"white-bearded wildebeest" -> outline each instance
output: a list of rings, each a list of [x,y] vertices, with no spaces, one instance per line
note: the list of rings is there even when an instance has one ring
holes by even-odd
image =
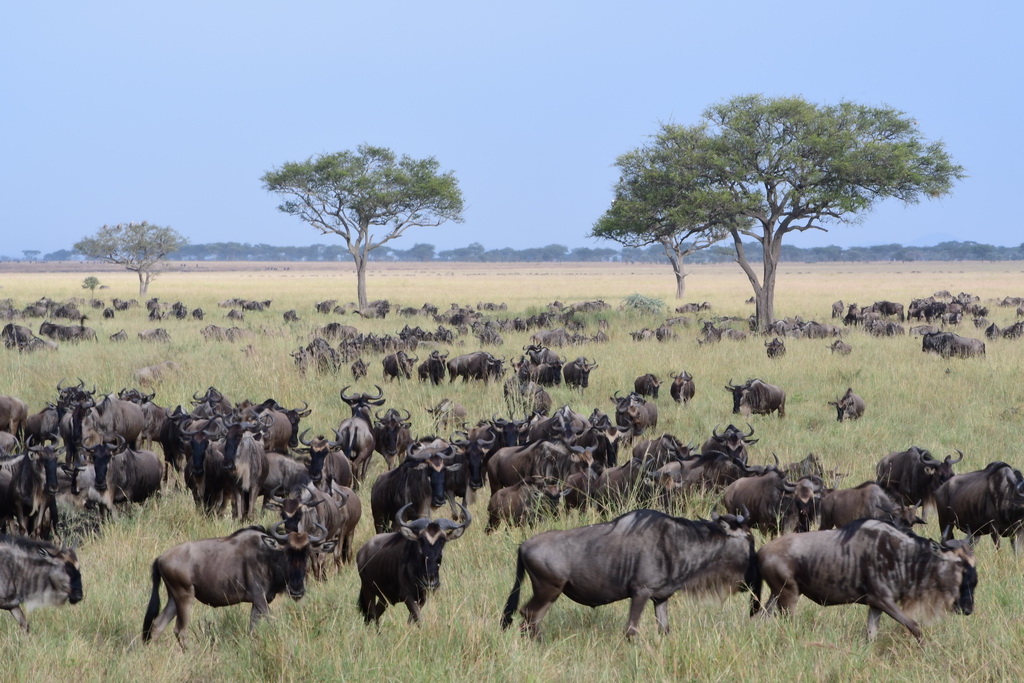
[[[735,457],[746,463],[749,455],[747,447],[757,443],[758,439],[751,439],[755,429],[747,422],[749,431],[745,433],[741,432],[738,428],[730,423],[720,435],[717,431],[717,426],[713,428],[712,435],[704,443],[701,448],[701,454],[705,455],[716,452]]]
[[[785,414],[785,408],[786,394],[781,388],[767,383],[757,378],[748,380],[743,385],[734,385],[731,382],[724,388],[733,395],[733,413],[748,417],[752,414],[761,414],[768,415],[776,411],[781,419]]]
[[[640,396],[649,397],[656,399],[658,398],[659,389],[662,383],[653,373],[647,373],[637,377],[634,381],[634,392]]]
[[[457,377],[461,377],[464,382],[470,379],[487,381],[500,379],[505,370],[503,366],[504,360],[496,358],[488,352],[478,351],[472,353],[461,355],[447,361],[447,367],[449,375],[449,383],[454,382]]]
[[[335,431],[342,451],[350,460],[355,478],[355,489],[365,478],[375,446],[370,410],[370,406],[380,406],[384,404],[383,391],[380,387],[375,385],[377,392],[376,397],[366,393],[346,394],[347,386],[340,391],[340,398],[352,409],[352,416],[343,420]]]
[[[905,506],[898,503],[891,497],[875,482],[867,481],[854,488],[837,490],[828,493],[821,499],[821,515],[820,530],[839,528],[859,519],[876,519],[890,523],[901,528],[910,529],[913,524],[925,524],[914,512],[916,506]]]
[[[102,401],[94,405],[82,421],[83,438],[87,439],[93,434],[102,440],[113,439],[116,435],[122,437],[129,446],[136,447],[140,445],[140,438],[146,423],[145,415],[141,407],[130,401],[122,400],[113,394],[109,394]]]
[[[223,443],[215,443],[213,447],[224,455],[222,465],[225,477],[225,493],[232,501],[232,511],[236,519],[245,520],[250,518],[255,514],[256,500],[262,491],[268,468],[265,450],[260,440],[261,434],[248,431],[256,426],[249,423],[240,423],[226,422],[226,435]]]
[[[828,405],[835,407],[837,411],[837,421],[842,422],[847,419],[852,420],[859,419],[863,415],[865,408],[865,402],[860,396],[853,393],[852,388],[848,388],[845,394],[834,401],[829,401]]]
[[[9,610],[25,634],[30,631],[26,614],[39,607],[78,603],[83,597],[82,579],[74,549],[60,548],[46,542],[18,536],[1,535],[0,540],[0,609]]]
[[[23,438],[25,423],[28,417],[28,408],[26,403],[17,397],[4,395],[0,395],[0,431],[5,431],[19,438]]]
[[[670,376],[673,380],[670,389],[670,394],[674,401],[678,403],[687,403],[695,396],[695,387],[692,375],[685,370],[681,373],[670,372]]]
[[[408,505],[398,511],[393,519],[399,531],[375,535],[358,550],[356,561],[361,584],[358,600],[359,609],[367,625],[371,620],[379,625],[379,619],[389,604],[405,603],[409,611],[408,623],[419,623],[422,608],[429,594],[440,587],[439,572],[446,543],[460,537],[472,522],[467,508],[462,508],[463,522],[459,524],[447,519],[418,518],[408,523],[401,518]]]
[[[923,519],[927,521],[927,509],[935,505],[935,491],[954,475],[952,466],[962,460],[963,456],[955,460],[949,455],[942,461],[935,460],[929,451],[912,446],[907,451],[891,453],[880,460],[876,466],[876,480],[894,500],[907,506],[921,506]]]
[[[992,462],[982,470],[953,476],[939,487],[935,494],[937,513],[944,540],[949,538],[954,527],[966,533],[970,541],[982,534],[990,534],[998,549],[1001,537],[1010,537],[1014,552],[1019,554],[1021,538],[1024,534],[1024,478],[1019,471],[1004,462]]]
[[[439,385],[444,378],[447,370],[447,365],[448,351],[443,354],[434,349],[427,357],[417,368],[418,377],[420,381],[425,381],[429,380],[433,385]]]
[[[770,342],[766,341],[765,344],[767,357],[772,359],[781,357],[785,355],[786,349],[784,341],[783,341],[777,337]]]
[[[47,538],[56,522],[56,509],[54,497],[58,490],[57,471],[57,456],[51,446],[32,446],[27,453],[4,457],[0,457],[0,521],[13,519],[22,534],[31,535]]]
[[[667,600],[679,590],[715,594],[728,594],[745,588],[753,594],[752,611],[760,606],[761,581],[752,536],[742,517],[713,514],[711,521],[678,518],[653,510],[636,510],[609,522],[574,529],[550,531],[535,536],[521,544],[518,551],[515,582],[503,611],[502,628],[510,626],[519,601],[521,584],[525,574],[529,574],[534,594],[520,611],[524,619],[523,629],[535,637],[539,634],[539,622],[561,593],[577,603],[592,607],[627,599],[631,600],[626,637],[638,634],[638,621],[648,600],[653,602],[660,633],[668,633]]]
[[[322,528],[326,540],[333,543],[333,558],[336,571],[340,571],[342,559],[342,535],[346,528],[347,509],[345,505],[348,494],[341,492],[339,498],[315,488],[310,482],[292,489],[284,498],[274,496],[266,506],[280,511],[285,530],[293,532],[313,533]],[[326,580],[326,565],[319,553],[310,559],[310,569],[315,579]]]
[[[331,481],[335,482],[345,487],[351,487],[353,483],[353,475],[350,461],[340,450],[341,443],[328,441],[321,435],[307,441],[304,437],[310,429],[306,429],[299,437],[299,442],[304,446],[297,451],[309,453],[310,458],[308,468],[310,477],[314,484],[322,490],[327,490]]]
[[[656,429],[658,421],[658,413],[657,406],[653,403],[647,401],[635,391],[624,397],[619,397],[617,392],[609,399],[616,404],[615,415],[616,425],[629,428],[633,438],[640,436],[647,428]]]
[[[596,361],[588,362],[586,358],[581,356],[570,363],[566,364],[562,367],[562,373],[567,387],[580,388],[580,389],[589,387],[589,376],[591,371],[599,367]]]
[[[302,599],[304,591],[310,552],[331,552],[333,544],[325,543],[322,535],[313,537],[301,532],[284,532],[282,521],[268,533],[263,527],[255,526],[241,529],[226,537],[200,540],[182,543],[161,554],[152,564],[152,591],[143,626],[143,642],[158,637],[173,618],[177,618],[175,633],[180,645],[184,650],[192,605],[195,600],[212,607],[218,607],[244,603],[252,603],[249,630],[251,634],[260,618],[269,613],[269,605],[277,595],[286,590],[294,600]],[[167,590],[169,601],[161,613],[159,587],[162,580]]]
[[[805,477],[793,482],[787,480],[784,474],[773,467],[760,476],[740,478],[725,488],[723,501],[727,511],[734,514],[745,513],[752,528],[758,528],[765,536],[773,536],[779,533],[808,532],[817,521],[823,483],[816,477]]]
[[[116,504],[126,502],[141,503],[160,491],[163,469],[159,457],[152,451],[130,449],[119,435],[115,442],[103,442],[85,449],[93,461],[94,479],[91,489],[81,492],[85,498],[100,504],[107,515],[116,517]]]
[[[385,356],[382,360],[383,375],[384,379],[392,380],[404,378],[411,379],[411,374],[416,362],[418,361],[418,357],[410,357],[403,351],[400,350],[395,353]]]
[[[538,476],[511,486],[504,487],[493,494],[488,503],[488,522],[485,532],[492,533],[503,519],[509,526],[524,526],[537,520],[544,516],[554,516],[557,512],[560,501],[570,493],[570,489],[563,489],[555,479]]]
[[[922,351],[936,353],[945,359],[952,357],[958,357],[965,358],[985,355],[985,343],[978,339],[968,338],[948,332],[938,332],[934,333],[927,333],[922,336]]]
[[[837,353],[841,355],[849,355],[853,350],[851,345],[841,340],[836,340],[828,347],[833,354]]]
[[[374,450],[383,456],[389,470],[394,468],[400,456],[412,441],[411,432],[411,414],[407,410],[404,419],[398,410],[392,408],[386,411],[382,417],[378,410],[375,414],[376,420],[373,424]]]
[[[922,631],[911,615],[918,613],[931,617],[947,610],[972,614],[977,575],[973,553],[967,541],[949,541],[941,545],[877,520],[859,520],[840,529],[787,535],[768,542],[758,552],[761,574],[772,592],[765,609],[771,615],[777,606],[785,613],[790,612],[802,594],[820,605],[863,604],[868,605],[867,640],[874,640],[882,612],[887,614],[908,629],[921,642]]]
[[[430,443],[414,442],[409,446],[405,460],[397,467],[378,476],[371,490],[371,508],[375,530],[379,533],[387,532],[396,513],[411,505],[413,513],[418,517],[428,517],[431,509],[443,506],[446,501],[446,473],[461,468],[461,464],[455,462],[455,448],[439,438]]]
[[[39,334],[46,336],[55,341],[78,342],[84,340],[88,340],[97,341],[96,331],[91,328],[80,325],[67,326],[54,324],[47,321],[40,324]]]

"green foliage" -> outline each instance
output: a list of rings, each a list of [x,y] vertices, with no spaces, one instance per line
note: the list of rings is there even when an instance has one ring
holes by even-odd
[[[95,288],[99,286],[100,282],[98,278],[94,276],[89,276],[84,279],[82,286],[83,289],[88,289],[92,292],[94,292]]]
[[[74,250],[90,258],[103,260],[124,266],[128,270],[137,273],[139,281],[139,293],[144,296],[150,282],[155,278],[157,265],[170,254],[188,243],[187,239],[172,228],[154,225],[143,221],[103,226],[94,236],[84,238],[74,244]]]
[[[649,314],[659,314],[664,312],[665,308],[665,302],[661,299],[647,296],[637,293],[633,293],[624,298],[622,304],[623,309],[630,312]]]

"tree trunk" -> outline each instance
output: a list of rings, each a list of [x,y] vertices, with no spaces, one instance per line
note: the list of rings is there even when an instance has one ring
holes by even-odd
[[[367,260],[365,256],[354,256],[357,278],[357,301],[360,309],[368,307],[368,301],[366,289],[366,264]]]
[[[148,290],[149,278],[147,273],[142,270],[138,270],[137,273],[139,280],[139,293],[140,297],[146,295]]]
[[[685,294],[685,279],[687,274],[684,270],[684,256],[677,246],[665,240],[662,240],[662,245],[669,261],[672,266],[676,281],[676,300],[682,300]]]

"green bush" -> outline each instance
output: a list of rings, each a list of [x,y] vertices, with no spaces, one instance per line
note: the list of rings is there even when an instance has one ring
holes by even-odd
[[[661,299],[645,296],[638,293],[634,293],[624,298],[622,305],[623,310],[633,312],[649,314],[660,314],[664,312],[665,308],[665,302]]]

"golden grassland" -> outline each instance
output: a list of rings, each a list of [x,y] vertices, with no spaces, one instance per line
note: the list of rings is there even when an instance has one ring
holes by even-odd
[[[998,553],[987,538],[976,548],[980,578],[974,616],[949,616],[925,628],[924,647],[889,619],[873,644],[864,639],[866,607],[822,608],[802,600],[791,620],[749,619],[745,596],[716,601],[677,595],[670,603],[671,635],[659,636],[649,609],[633,642],[623,640],[626,603],[592,609],[559,599],[542,624],[543,640],[535,643],[497,626],[512,581],[516,546],[542,529],[574,527],[599,518],[568,514],[528,529],[506,529],[485,536],[486,497],[473,503],[474,527],[446,550],[441,590],[427,602],[421,627],[408,626],[404,606],[386,611],[380,631],[364,626],[355,605],[359,579],[351,565],[310,588],[301,604],[280,596],[254,636],[247,635],[249,607],[194,608],[189,649],[182,653],[170,632],[145,647],[139,637],[149,595],[151,562],[160,552],[181,541],[230,534],[237,522],[203,517],[180,486],[170,485],[159,498],[126,513],[79,546],[86,598],[77,606],[33,612],[31,636],[23,636],[12,618],[0,617],[0,678],[7,680],[429,680],[467,678],[498,680],[852,679],[857,680],[1011,679],[1021,677],[1022,564],[1006,544]],[[725,383],[758,376],[787,390],[787,418],[754,416],[750,421],[760,439],[750,458],[755,462],[796,460],[813,451],[829,466],[848,473],[844,486],[872,478],[879,457],[915,444],[941,457],[960,448],[966,455],[957,471],[975,470],[996,459],[1023,466],[1019,443],[1024,411],[1024,340],[994,340],[981,360],[945,360],[922,353],[916,336],[878,339],[850,330],[851,357],[832,356],[822,340],[787,340],[787,356],[769,361],[760,337],[699,347],[696,323],[669,343],[633,343],[628,331],[656,325],[664,318],[613,311],[587,318],[591,335],[598,316],[611,322],[611,342],[561,350],[567,356],[585,355],[600,363],[582,394],[559,386],[550,390],[556,406],[568,403],[581,412],[612,409],[609,397],[642,373],[687,370],[695,376],[697,396],[686,408],[660,397],[658,430],[698,444],[716,427],[735,421]],[[0,393],[18,395],[35,411],[54,397],[58,380],[80,378],[106,392],[132,385],[135,369],[165,360],[180,362],[182,370],[156,386],[158,404],[174,407],[212,384],[236,400],[273,397],[288,406],[307,401],[315,412],[303,424],[325,433],[349,413],[337,396],[352,375],[301,376],[288,353],[307,343],[313,327],[337,320],[371,332],[395,334],[405,323],[436,329],[429,318],[371,320],[314,313],[316,300],[352,300],[356,282],[349,264],[173,264],[151,287],[150,295],[207,310],[207,320],[149,322],[140,308],[108,320],[89,312],[101,342],[62,346],[58,352],[23,355],[0,349]],[[671,273],[666,266],[619,264],[371,264],[368,294],[405,306],[506,302],[501,318],[541,311],[549,302],[603,299],[615,307],[634,291],[675,305]],[[882,298],[902,302],[943,289],[994,299],[1024,294],[1022,263],[876,263],[781,265],[775,313],[827,322],[832,301],[868,303]],[[19,308],[44,295],[57,299],[88,295],[81,280],[93,273],[109,288],[96,291],[97,298],[138,298],[136,277],[123,271],[71,263],[58,273],[0,263],[0,299],[11,298]],[[500,385],[384,383],[378,354],[366,354],[371,375],[356,388],[384,387],[387,405],[411,411],[416,435],[433,431],[424,409],[447,395],[466,405],[475,419],[506,413]],[[693,267],[686,301],[710,301],[715,315],[750,315],[750,286],[735,264]],[[204,342],[198,330],[209,323],[229,325],[217,301],[233,297],[274,300],[269,312],[245,314],[253,339],[237,344]],[[828,403],[850,386],[868,402],[863,420],[840,424]],[[517,357],[529,334],[509,333],[494,354]],[[173,337],[169,344],[142,344],[136,333],[161,326]],[[372,535],[367,485],[356,547]],[[693,501],[684,514],[706,517],[719,501],[711,497]],[[991,303],[989,318],[1003,327],[1015,320],[1015,311]],[[470,335],[452,345],[452,355],[481,348]],[[119,346],[106,340],[122,328],[131,340]],[[302,321],[285,325],[281,315],[295,308]],[[982,337],[967,320],[960,334]],[[938,538],[935,519],[920,533]],[[378,457],[370,479],[384,468]]]

